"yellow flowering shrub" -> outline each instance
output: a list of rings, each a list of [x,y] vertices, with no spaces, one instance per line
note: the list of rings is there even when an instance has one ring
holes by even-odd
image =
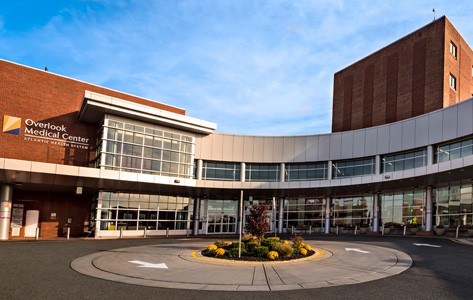
[[[268,258],[272,260],[273,260],[277,259],[279,255],[278,256],[278,252],[274,251],[270,251],[267,255]]]
[[[215,255],[217,256],[221,256],[225,255],[225,249],[221,248],[219,248],[215,250]]]
[[[283,244],[287,245],[288,244],[290,243],[286,240],[283,240]]]
[[[217,246],[214,244],[212,244],[207,247],[207,251],[213,251],[217,250]]]
[[[231,246],[232,244],[233,243],[229,241],[225,241],[224,243],[225,247]]]
[[[304,248],[300,248],[299,251],[300,254],[304,256],[308,255],[307,254],[307,250]]]
[[[304,250],[305,248],[307,251],[311,251],[312,249],[310,245],[304,244],[303,248],[304,246]]]

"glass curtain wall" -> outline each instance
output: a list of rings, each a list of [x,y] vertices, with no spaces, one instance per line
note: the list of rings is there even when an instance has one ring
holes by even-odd
[[[333,178],[342,178],[367,175],[374,174],[375,168],[375,160],[373,156],[372,158],[368,158],[355,160],[345,161],[337,161],[332,164],[332,170]]]
[[[97,203],[97,221],[100,221],[100,230],[145,230],[184,230],[188,228],[190,223],[189,214],[192,210],[192,199],[185,197],[180,197],[161,195],[135,194],[127,193],[99,192]]]
[[[348,226],[352,226],[371,225],[371,219],[373,216],[373,197],[370,195],[363,196],[348,197],[338,198],[332,198],[332,207],[331,212],[333,216],[332,221],[332,227],[341,226],[343,227]]]
[[[108,169],[167,176],[172,176],[188,178],[193,176],[192,172],[193,166],[194,138],[191,136],[170,132],[154,127],[150,123],[149,127],[115,120],[105,119],[103,133],[101,167]]]
[[[438,145],[435,151],[435,157],[434,159],[436,163],[438,163],[455,159],[467,156],[473,154],[473,138],[469,138],[461,141],[458,141],[446,144]]]
[[[245,179],[246,182],[280,182],[280,164],[256,164],[250,163],[246,164]]]
[[[473,214],[473,206],[472,183],[446,187],[442,187],[435,189],[434,203],[436,224],[439,225],[455,226],[460,225],[460,226],[473,224],[472,216]]]
[[[427,153],[426,149],[422,149],[414,152],[405,153],[392,155],[387,155],[382,157],[382,173],[410,169],[425,166],[427,163]]]
[[[286,232],[290,232],[290,231],[293,226],[296,230],[298,226],[305,225],[315,227],[323,227],[325,223],[325,219],[324,198],[288,198],[284,200],[284,228],[286,228]]]
[[[238,200],[223,200],[209,199],[201,203],[201,216],[203,211],[206,216],[206,223],[207,233],[211,234],[226,233],[236,233],[237,229],[237,224]]]
[[[241,164],[239,163],[224,162],[204,161],[202,165],[202,180],[212,180],[233,181],[240,181],[241,173]]]
[[[309,164],[286,164],[285,177],[286,182],[296,181],[319,180],[323,180],[327,179],[327,163],[311,163]]]
[[[424,225],[425,190],[416,190],[414,191],[410,191],[390,193],[386,193],[381,196],[381,212],[382,224],[405,225]]]

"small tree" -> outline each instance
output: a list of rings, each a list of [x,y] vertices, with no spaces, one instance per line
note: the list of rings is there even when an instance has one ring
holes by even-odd
[[[266,232],[269,232],[270,228],[268,220],[267,212],[270,206],[265,204],[261,204],[259,205],[254,205],[250,206],[249,210],[249,214],[247,218],[247,223],[245,227],[246,231],[255,236],[261,241],[261,240]]]

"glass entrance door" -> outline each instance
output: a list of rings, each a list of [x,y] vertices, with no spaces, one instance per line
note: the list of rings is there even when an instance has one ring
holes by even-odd
[[[207,233],[211,234],[213,233],[217,234],[222,233],[236,233],[236,214],[223,213],[219,212],[209,212],[208,214]]]

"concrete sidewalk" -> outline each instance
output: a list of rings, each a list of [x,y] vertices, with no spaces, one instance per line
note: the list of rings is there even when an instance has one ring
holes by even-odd
[[[233,291],[264,291],[289,290],[324,287],[360,283],[383,278],[401,273],[412,265],[412,259],[406,254],[397,250],[375,246],[342,242],[307,242],[318,252],[312,257],[298,261],[284,262],[238,262],[202,257],[199,250],[207,246],[208,241],[190,241],[185,244],[180,243],[126,248],[96,253],[76,259],[71,264],[72,268],[82,274],[99,278],[131,284],[157,287],[183,289]]]

